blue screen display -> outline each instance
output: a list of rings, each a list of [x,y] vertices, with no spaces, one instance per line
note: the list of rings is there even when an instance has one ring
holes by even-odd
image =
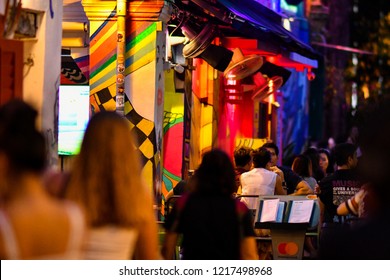
[[[89,120],[89,101],[90,87],[87,85],[60,85],[59,92],[59,121],[58,125],[59,129],[58,138],[58,154],[63,155],[75,155],[79,153],[80,148],[84,133]]]

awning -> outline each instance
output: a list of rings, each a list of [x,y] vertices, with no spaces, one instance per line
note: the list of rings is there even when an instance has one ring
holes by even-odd
[[[229,17],[231,20],[229,27],[242,35],[242,37],[256,39],[257,41],[257,49],[271,53],[280,58],[280,62],[286,66],[292,65],[295,63],[304,65],[311,68],[317,68],[318,64],[317,59],[320,55],[312,47],[298,39],[294,34],[287,30],[282,25],[282,17],[277,13],[267,8],[254,0],[217,0],[219,7],[208,12],[212,4],[208,1],[200,0],[191,1],[199,6],[209,15],[215,14],[215,11],[223,7],[230,13]],[[201,4],[206,2],[207,5]]]

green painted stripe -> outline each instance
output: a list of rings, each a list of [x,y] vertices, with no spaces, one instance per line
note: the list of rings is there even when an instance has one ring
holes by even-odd
[[[184,118],[182,117],[178,118],[176,118],[174,123],[169,123],[164,126],[163,130],[163,134],[165,134],[168,129],[170,129],[170,128],[178,123],[179,123],[183,122]]]
[[[173,179],[177,181],[181,181],[182,180],[181,177],[175,175],[168,171],[164,168],[163,169],[163,174],[167,177]]]
[[[90,79],[92,78],[99,73],[104,69],[108,67],[108,65],[109,65],[115,61],[116,61],[116,57],[117,57],[115,53],[110,59],[105,62],[94,71],[90,74]]]
[[[126,52],[128,51],[147,37],[157,30],[157,23],[154,23],[151,25],[138,35],[126,45]],[[116,54],[115,53],[112,57],[100,66],[94,71],[90,74],[90,78],[92,78],[104,69],[110,64],[114,61],[116,60]],[[141,58],[140,56],[147,53],[155,47],[155,46],[156,45],[151,42],[142,49],[142,52],[137,52],[134,56]]]
[[[108,80],[116,75],[116,70],[114,67],[111,71],[107,72],[107,74],[102,77],[103,78],[97,80],[95,83],[91,84],[91,88],[96,88],[105,83],[107,83]],[[107,84],[107,86],[102,87],[105,88],[106,88],[112,85],[113,84]]]
[[[173,185],[171,179],[170,181],[169,177],[165,176],[164,175],[163,173],[162,179],[165,185],[165,188],[168,192],[173,189]]]
[[[147,38],[147,37],[157,31],[157,23],[154,23],[152,24],[139,34],[133,39],[129,41],[128,42],[126,45],[126,52],[128,51],[143,40]],[[131,35],[134,33],[131,33],[130,36],[131,38]]]

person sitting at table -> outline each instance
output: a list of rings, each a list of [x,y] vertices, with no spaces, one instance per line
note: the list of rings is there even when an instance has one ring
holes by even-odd
[[[281,177],[282,181],[282,186],[287,190],[287,194],[292,195],[307,195],[313,193],[308,183],[301,178],[290,169],[284,166],[277,165],[279,158],[279,148],[275,143],[271,142],[266,142],[262,147],[266,148],[271,154],[271,163],[270,170],[276,173]]]
[[[322,148],[318,150],[319,156],[319,165],[323,171],[323,172],[325,175],[325,177],[330,175],[333,174],[334,170],[333,156],[329,150]]]
[[[364,208],[354,207],[357,211],[360,220],[342,227],[336,228],[333,234],[323,239],[320,244],[319,259],[372,260],[390,260],[390,206],[389,202],[390,192],[390,179],[389,175],[390,165],[390,151],[389,147],[390,139],[390,99],[386,94],[377,100],[373,99],[361,106],[357,112],[357,116],[359,116],[359,137],[358,142],[363,156],[359,159],[358,170],[359,176],[364,183],[361,189],[355,194],[355,198],[364,202]],[[342,203],[336,211],[341,214]],[[350,195],[347,199],[351,199]]]
[[[310,157],[307,156],[303,154],[296,156],[292,164],[292,170],[304,180],[308,183],[313,192],[315,192],[315,188],[319,188],[317,181],[313,176],[312,163]]]
[[[169,259],[173,257],[179,234],[182,234],[182,253],[183,259],[191,260],[258,259],[254,230],[250,211],[243,203],[232,197],[236,186],[234,168],[230,158],[223,150],[215,149],[204,154],[201,164],[189,181],[189,192],[179,198],[165,221],[166,233],[162,253],[165,259]]]
[[[251,209],[256,209],[257,198],[245,197],[245,195],[287,195],[286,190],[283,189],[282,185],[282,181],[278,174],[270,170],[271,164],[271,154],[266,148],[261,148],[256,150],[252,152],[253,164],[253,169],[249,171],[242,174],[240,178],[242,187],[242,193],[243,197],[240,199]]]
[[[242,173],[249,171],[252,167],[252,156],[251,154],[253,150],[247,147],[240,147],[235,149],[234,154],[234,159],[236,179],[236,184],[237,188],[235,192],[236,197],[237,195],[242,195],[242,190],[240,178]]]

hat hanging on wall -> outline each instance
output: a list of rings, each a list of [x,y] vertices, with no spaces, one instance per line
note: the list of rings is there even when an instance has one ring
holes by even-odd
[[[289,78],[291,74],[291,71],[288,70],[283,67],[279,66],[267,61],[265,61],[259,70],[263,75],[267,75],[269,77],[279,76],[282,77],[283,81],[283,85],[286,83]]]
[[[183,56],[186,58],[192,58],[199,57],[203,59],[210,65],[214,68],[218,70],[223,72],[228,66],[233,56],[233,52],[223,47],[211,44],[214,39],[217,35],[218,31],[217,27],[211,24],[207,24],[204,28],[200,30],[201,27],[190,21],[186,21],[181,28],[183,33],[187,39],[184,46],[183,51]]]
[[[233,56],[231,61],[227,68],[224,72],[224,77],[232,79],[239,80],[249,76],[259,70],[263,63],[263,58],[259,55],[250,55],[244,56],[241,49],[237,48],[233,50]]]
[[[284,85],[289,78],[291,74],[291,72],[283,67],[279,66],[265,60],[262,65],[254,75],[246,78],[242,80],[243,91],[245,92],[252,91],[252,99],[261,100],[265,99],[271,94],[276,91],[282,86]]]
[[[271,94],[279,89],[283,84],[283,78],[280,76],[275,76],[270,78],[266,75],[264,75],[260,72],[257,72],[254,76],[253,74],[253,79],[255,86],[252,91],[253,91],[251,98],[254,100],[256,100],[260,101],[266,98]]]

